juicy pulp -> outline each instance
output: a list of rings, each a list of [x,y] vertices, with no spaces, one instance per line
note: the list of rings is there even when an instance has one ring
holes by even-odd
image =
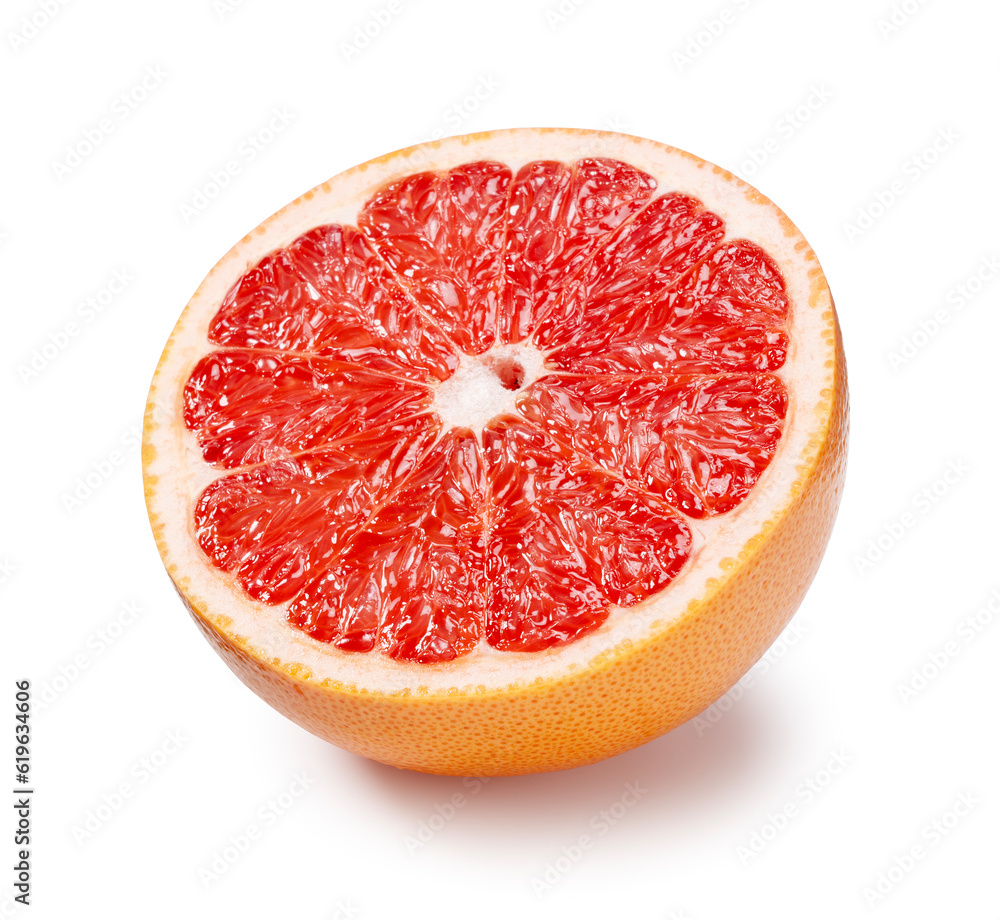
[[[776,451],[788,407],[780,371],[787,354],[787,301],[780,273],[765,253],[747,241],[725,240],[723,221],[692,198],[673,191],[655,197],[655,180],[619,160],[589,159],[572,163],[533,161],[514,174],[503,163],[473,162],[442,173],[417,173],[384,187],[362,209],[356,227],[318,226],[250,268],[228,293],[208,331],[212,350],[193,368],[184,392],[185,425],[196,434],[204,460],[222,474],[202,493],[194,513],[199,543],[210,559],[260,602],[287,605],[288,622],[320,641],[350,652],[380,651],[398,659],[432,664],[468,654],[481,640],[504,652],[532,652],[574,640],[604,623],[612,606],[631,607],[665,588],[691,557],[690,519],[729,513],[745,499]],[[499,414],[478,416],[475,428],[443,423],[435,398],[470,362],[495,377]],[[522,345],[545,358],[533,372],[510,356]]]

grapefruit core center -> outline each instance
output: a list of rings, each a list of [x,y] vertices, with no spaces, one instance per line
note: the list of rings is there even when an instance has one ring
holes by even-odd
[[[491,419],[504,414],[514,414],[519,393],[523,392],[545,374],[543,353],[527,341],[522,343],[495,346],[483,354],[472,356],[462,354],[456,373],[437,386],[434,397],[434,407],[445,428],[469,428],[478,435]]]

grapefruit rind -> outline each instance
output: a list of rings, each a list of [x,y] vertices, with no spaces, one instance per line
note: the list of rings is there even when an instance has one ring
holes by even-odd
[[[846,448],[847,399],[842,347],[833,303],[818,260],[793,223],[763,195],[722,169],[677,149],[617,134],[559,129],[520,129],[453,138],[399,151],[350,170],[299,197],[238,243],[209,273],[177,323],[157,368],[147,405],[143,450],[145,493],[154,535],[171,579],[203,632],[238,675],[272,705],[314,733],[365,756],[413,769],[462,774],[534,772],[590,762],[644,742],[693,716],[727,690],[759,657],[789,620],[818,566],[839,502]],[[444,169],[476,159],[503,160],[514,169],[534,159],[574,159],[587,156],[617,157],[656,177],[660,192],[676,189],[695,196],[726,221],[726,239],[750,239],[776,261],[788,288],[791,335],[788,360],[779,373],[790,393],[784,434],[774,459],[742,506],[714,520],[691,522],[696,538],[692,561],[668,589],[632,608],[614,610],[604,626],[564,647],[533,653],[500,652],[483,645],[459,660],[431,666],[392,661],[378,653],[351,655],[314,640],[288,625],[279,611],[235,591],[232,577],[212,567],[198,550],[191,511],[200,491],[220,473],[207,467],[182,419],[182,383],[208,347],[207,326],[230,285],[263,256],[320,223],[355,224],[360,204],[386,183],[420,169]]]

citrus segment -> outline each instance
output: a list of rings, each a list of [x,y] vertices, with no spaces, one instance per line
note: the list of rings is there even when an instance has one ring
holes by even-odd
[[[587,301],[580,312],[578,325],[551,332],[549,336],[564,335],[548,358],[553,367],[576,372],[603,373],[762,371],[779,369],[787,358],[788,338],[783,328],[787,318],[788,301],[783,278],[771,259],[758,246],[743,240],[721,244],[674,284],[646,285],[638,278],[636,288],[619,297],[612,291]]]
[[[359,215],[359,224],[405,286],[457,345],[470,354],[488,350],[495,337],[497,299],[511,172],[503,163],[469,163],[443,174],[424,172],[392,184],[371,198]]]
[[[184,420],[188,428],[196,432],[204,461],[217,467],[234,468],[296,454],[428,409],[432,396],[427,388],[325,359],[239,351],[209,353],[193,370],[184,389]]]
[[[457,367],[457,356],[437,327],[427,321],[380,261],[363,235],[355,228],[330,225],[314,228],[286,247],[266,256],[231,288],[209,327],[209,340],[218,345],[321,355],[416,379],[445,378]]]
[[[314,581],[290,607],[289,621],[317,639],[351,651],[381,650],[390,656],[423,663],[450,660],[470,651],[481,637],[486,587],[484,583],[484,515],[485,491],[482,463],[476,440],[470,431],[452,430],[427,454],[418,469],[342,548],[337,564],[323,577]]]
[[[576,280],[566,287],[535,333],[535,339],[541,347],[557,347],[578,331],[586,316],[604,319],[622,306],[645,311],[647,302],[656,298],[711,249],[724,236],[724,223],[718,216],[702,208],[700,202],[687,196],[674,193],[660,196],[609,237],[582,267]]]
[[[630,607],[666,585],[677,574],[690,552],[690,533],[685,523],[664,504],[575,456],[572,451],[555,443],[541,431],[518,420],[506,418],[490,423],[483,435],[490,474],[491,500],[490,542],[486,565],[491,594],[486,636],[493,647],[509,651],[535,652],[579,637],[605,621],[611,604]]]
[[[398,481],[411,473],[439,431],[431,417],[423,416],[317,451],[270,462],[214,480],[201,494],[193,515],[200,546],[221,570],[233,572],[239,584],[253,598],[271,604],[284,603],[297,595],[310,579],[320,577],[347,539],[365,521]]]
[[[650,176],[625,163],[607,158],[585,158],[571,164],[547,161],[528,163],[518,172],[511,191],[504,262],[505,278],[498,322],[500,343],[520,342],[532,333],[536,320],[549,309],[561,289],[605,237],[649,201],[657,182]]]
[[[616,378],[563,378],[553,375],[538,381],[519,405],[523,413],[563,444],[570,445],[596,463],[622,474],[627,480],[659,496],[690,517],[699,518],[729,512],[744,500],[774,455],[781,436],[787,405],[784,384],[772,375],[673,378],[656,375]]]

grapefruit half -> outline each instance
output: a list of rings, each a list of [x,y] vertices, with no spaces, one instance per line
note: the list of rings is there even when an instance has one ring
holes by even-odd
[[[694,716],[727,691],[772,643],[796,609],[821,560],[839,503],[846,457],[847,389],[841,339],[830,291],[814,253],[791,221],[767,198],[729,173],[688,153],[641,138],[585,130],[519,129],[458,137],[405,149],[353,168],[303,195],[248,234],[208,274],[173,329],[152,382],[145,419],[143,469],[149,519],[167,571],[201,631],[239,677],[274,708],[335,745],[401,768],[458,775],[514,774],[571,768],[641,745]]]

